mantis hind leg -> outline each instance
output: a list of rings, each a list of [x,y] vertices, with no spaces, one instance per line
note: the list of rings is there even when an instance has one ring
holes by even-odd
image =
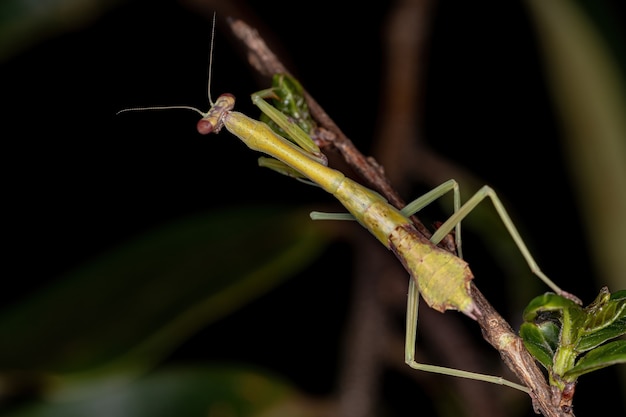
[[[583,304],[577,297],[563,290],[543,273],[531,254],[514,224],[494,190],[488,186],[484,186],[478,191],[464,204],[460,207],[460,196],[458,184],[455,180],[449,180],[434,189],[408,204],[401,211],[408,216],[412,215],[450,191],[454,192],[454,214],[447,219],[435,232],[430,239],[436,245],[449,233],[455,228],[455,241],[458,254],[462,259],[461,220],[467,216],[477,205],[487,197],[491,200],[504,225],[533,273],[537,276],[551,289],[556,293],[580,304]],[[316,220],[323,219],[344,220],[353,219],[352,215],[345,213],[326,213],[312,212],[311,217]]]
[[[491,200],[504,225],[532,271],[536,275],[555,292],[580,304],[580,300],[560,288],[542,272],[532,256],[503,205],[492,188],[484,186],[459,208],[459,190],[456,181],[449,180],[411,203],[401,211],[408,215],[413,214],[451,190],[454,192],[454,214],[440,226],[430,239],[435,245],[451,231],[455,228],[457,249],[461,254],[460,222],[482,201],[487,197]],[[419,292],[415,283],[411,278],[409,285],[407,304],[405,355],[405,362],[411,367],[418,370],[484,381],[508,386],[528,393],[528,388],[499,377],[480,374],[442,367],[418,363],[414,359],[418,314]]]
[[[431,241],[436,244],[448,233],[455,227],[459,234],[459,225],[462,219],[466,217],[481,201],[488,197],[491,201],[506,228],[532,272],[538,277],[553,291],[559,295],[571,299],[579,304],[583,304],[578,298],[563,290],[544,274],[541,270],[528,249],[514,224],[494,190],[488,186],[483,186],[468,200],[458,210],[455,201],[455,213],[444,222],[431,237]],[[457,245],[460,245],[460,238],[458,238]],[[458,187],[456,187],[454,192],[458,192]]]
[[[527,393],[530,392],[528,388],[500,377],[465,371],[451,368],[419,363],[415,361],[415,347],[417,336],[418,310],[419,304],[419,291],[414,280],[410,278],[407,302],[405,347],[405,362],[413,369],[434,373],[482,381],[511,387]],[[459,257],[462,257],[461,242],[461,221],[485,196],[473,197],[462,208],[460,204],[460,196],[458,184],[455,180],[449,180],[434,189],[408,204],[402,211],[407,216],[414,214],[446,193],[452,191],[454,199],[454,215],[441,225],[431,238],[432,243],[437,244],[455,228],[455,242]]]
[[[419,363],[415,361],[415,347],[417,336],[417,328],[419,297],[419,292],[414,280],[410,278],[408,292],[406,322],[405,353],[405,363],[414,369],[422,371],[463,378],[482,381],[510,387],[528,393],[531,391],[526,387],[500,377],[433,365]]]
[[[407,216],[410,216],[420,211],[420,210],[439,198],[449,191],[453,191],[453,197],[454,213],[458,212],[460,209],[460,194],[458,184],[455,180],[452,179],[445,182],[414,200],[402,209],[401,212]],[[455,243],[458,257],[462,258],[461,235],[461,223],[460,220],[449,228],[447,224],[445,233],[442,233],[440,238],[438,234],[436,241],[432,236],[431,240],[434,244],[438,244],[454,227],[455,231]],[[443,225],[442,224],[438,230],[440,230]]]

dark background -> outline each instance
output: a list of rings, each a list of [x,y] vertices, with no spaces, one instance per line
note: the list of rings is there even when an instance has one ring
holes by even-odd
[[[201,137],[195,131],[197,114],[184,111],[114,114],[122,108],[153,105],[191,105],[204,110],[208,108],[206,89],[211,21],[177,1],[127,1],[83,26],[43,39],[7,59],[0,67],[0,90],[3,104],[5,243],[7,251],[0,312],[100,253],[174,219],[216,207],[262,202],[301,204],[332,203],[326,194],[257,168],[256,156],[230,135]],[[542,69],[533,28],[521,2],[435,2],[427,48],[423,134],[428,146],[497,189],[521,224],[538,262],[548,274],[558,275],[558,282],[590,303],[598,289],[572,184],[564,163],[559,127]],[[389,7],[386,1],[367,6],[338,7],[337,2],[319,1],[287,10],[274,2],[249,1],[244,4],[283,55],[291,70],[357,146],[368,155],[382,102],[380,88],[383,54],[380,39]],[[202,334],[184,346],[170,360],[196,358],[203,354],[216,360],[242,357],[287,374],[299,388],[316,394],[330,393],[333,381],[334,346],[320,348],[300,372],[285,362],[281,366],[271,351],[284,358],[289,353],[289,335],[279,329],[270,331],[275,344],[242,350],[204,344]],[[218,16],[212,86],[213,97],[229,91],[237,96],[239,111],[255,116],[257,112],[249,103],[248,94],[263,88],[229,35],[223,16]],[[264,317],[284,317],[287,322],[294,307],[293,294],[301,294],[305,287],[311,308],[326,295],[323,289],[296,279],[261,301],[254,311],[261,322]],[[311,319],[311,338],[319,337],[319,332],[337,336],[349,300],[349,282],[338,279],[332,293],[345,303],[327,303]],[[582,377],[577,399],[577,415],[593,415],[586,401],[596,394],[610,399],[617,385],[591,375]],[[254,336],[254,325],[243,312],[215,326],[213,334],[245,343]],[[351,265],[342,265],[351,250],[346,245],[336,244],[325,256],[339,278]],[[617,13],[625,7],[620,2],[607,2]],[[247,337],[231,330],[244,328],[253,332]],[[614,370],[607,370],[602,379],[615,378]]]

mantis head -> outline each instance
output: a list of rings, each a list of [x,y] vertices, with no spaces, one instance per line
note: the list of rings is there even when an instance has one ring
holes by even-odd
[[[235,98],[232,94],[226,93],[219,96],[215,102],[206,114],[203,114],[203,118],[197,122],[197,129],[200,134],[205,135],[213,132],[218,133],[224,125],[224,117],[234,108]]]

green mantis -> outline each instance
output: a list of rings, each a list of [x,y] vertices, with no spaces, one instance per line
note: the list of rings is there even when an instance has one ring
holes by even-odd
[[[299,105],[289,117],[264,100],[282,94],[300,94],[301,87],[296,80],[285,74],[275,76],[275,87],[252,95],[252,101],[289,139],[278,134],[265,123],[234,111],[235,99],[232,94],[222,94],[206,113],[191,107],[175,107],[191,109],[203,115],[197,124],[198,133],[205,135],[219,133],[223,127],[239,139],[251,149],[270,156],[260,158],[259,164],[317,185],[332,195],[346,208],[351,218],[355,219],[396,256],[410,275],[407,308],[407,323],[405,353],[405,362],[414,369],[502,384],[527,392],[529,388],[497,377],[418,363],[414,360],[419,294],[429,306],[437,311],[458,310],[474,320],[479,313],[470,294],[470,283],[473,277],[466,261],[436,245],[455,228],[456,243],[460,256],[461,242],[460,222],[482,200],[489,197],[532,271],[556,293],[570,299],[576,299],[562,290],[543,273],[534,260],[494,191],[486,185],[461,207],[458,186],[454,180],[450,180],[417,199],[401,210],[390,205],[385,198],[326,165],[326,159],[319,148],[306,132],[294,120],[299,120]],[[429,240],[417,231],[408,217],[449,191],[453,191],[455,212],[433,235]],[[315,212],[310,215],[314,219],[338,218]],[[156,109],[152,107],[128,110]]]
[[[455,214],[438,229],[429,242],[417,235],[409,221],[401,216],[381,197],[337,173],[325,174],[327,181],[323,188],[332,194],[350,211],[350,215],[311,212],[312,219],[356,219],[384,244],[395,253],[412,277],[409,283],[405,354],[405,362],[415,369],[502,384],[528,392],[525,387],[495,377],[417,363],[414,359],[419,293],[436,310],[456,309],[473,318],[476,313],[465,288],[472,276],[461,257],[460,222],[485,196],[490,198],[509,232],[530,267],[555,293],[549,292],[533,299],[526,309],[520,334],[525,345],[535,358],[548,370],[550,385],[560,393],[559,405],[561,409],[570,411],[576,380],[580,375],[615,364],[626,363],[626,340],[612,340],[626,334],[626,290],[611,294],[604,287],[594,302],[584,309],[577,298],[563,291],[541,272],[499,199],[491,188],[484,186],[460,208],[458,186],[454,180],[450,180],[414,201],[400,211],[400,215],[409,216],[450,190],[454,192]],[[319,183],[309,172],[327,169],[313,166],[324,162],[313,142],[299,127],[312,132],[315,123],[309,119],[301,85],[294,79],[281,73],[274,77],[274,87],[252,95],[253,102],[259,106],[275,131],[285,132],[317,162],[302,165],[290,164],[288,159],[260,158],[259,163],[287,175],[304,178]],[[435,245],[455,227],[456,245],[459,256],[450,258],[439,254],[447,253]],[[257,149],[276,158],[277,154],[257,144]],[[243,132],[229,129],[229,122],[222,122],[225,127],[239,137]],[[261,99],[272,98],[279,111]],[[397,233],[398,228],[407,234]],[[356,207],[351,199],[357,199]]]
[[[326,157],[309,135],[314,123],[308,116],[302,88],[298,81],[286,74],[275,74],[273,87],[251,95],[252,101],[262,112],[263,121],[256,120],[234,110],[235,98],[230,93],[223,94],[213,103],[210,97],[210,77],[208,87],[211,108],[206,112],[187,106],[144,107],[127,109],[120,111],[167,109],[191,109],[202,116],[196,127],[201,135],[216,134],[224,127],[251,149],[269,156],[259,158],[259,165],[320,187],[335,197],[348,211],[348,215],[311,212],[311,218],[315,220],[330,219],[352,219],[357,221],[388,249],[392,251],[410,275],[407,304],[406,327],[405,362],[414,369],[505,385],[529,393],[529,388],[497,377],[415,362],[415,344],[417,333],[417,314],[420,294],[429,307],[441,312],[456,310],[475,320],[480,313],[470,294],[470,284],[473,276],[466,262],[462,259],[460,222],[487,196],[492,201],[504,224],[533,272],[557,294],[578,304],[582,304],[576,297],[562,290],[540,270],[496,194],[490,187],[484,186],[461,207],[458,183],[450,179],[400,210],[389,204],[384,197],[352,180],[339,171],[328,167]],[[454,214],[439,227],[429,240],[416,229],[409,217],[449,191],[453,192]],[[454,229],[458,256],[436,245]],[[280,102],[280,110],[266,102],[271,98]],[[209,58],[209,74],[212,64],[212,42]]]

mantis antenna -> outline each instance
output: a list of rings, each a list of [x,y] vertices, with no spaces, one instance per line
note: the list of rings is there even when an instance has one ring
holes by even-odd
[[[211,106],[212,107],[215,105],[211,97],[211,83],[212,75],[213,53],[215,36],[216,18],[216,12],[213,13],[212,23],[211,40],[210,44],[209,59],[208,75],[207,92],[208,99]]]
[[[204,117],[208,114],[192,106],[180,105],[174,105],[172,106],[156,106],[136,107],[123,109],[117,112],[116,115],[126,112],[133,111],[143,111],[160,110],[179,109],[192,110]],[[209,57],[207,92],[208,99],[211,107],[215,105],[211,97],[211,85],[214,43],[216,20],[216,12],[213,13],[211,35]]]

